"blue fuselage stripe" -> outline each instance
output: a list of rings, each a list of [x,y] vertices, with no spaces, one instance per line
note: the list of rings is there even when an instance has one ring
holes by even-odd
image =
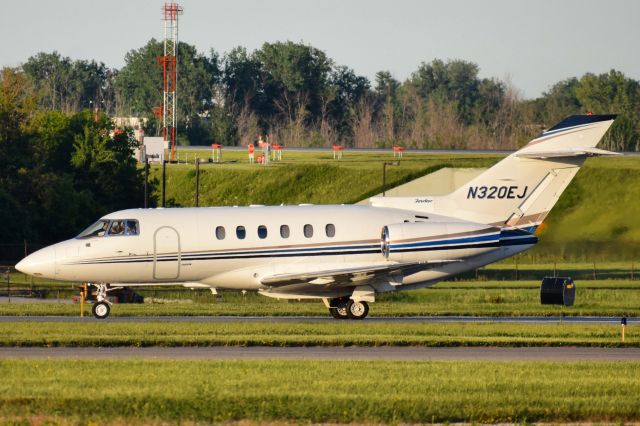
[[[380,252],[380,247],[376,244],[368,244],[366,245],[356,245],[298,249],[290,249],[239,251],[223,253],[218,252],[191,254],[184,254],[179,257],[182,261],[192,261],[263,258],[287,257],[327,256],[371,254]],[[521,245],[529,245],[537,243],[537,237],[522,231],[511,231],[500,234],[491,234],[466,238],[429,241],[391,245],[390,253],[416,252],[421,251],[457,250],[490,247],[495,247]],[[82,261],[78,264],[109,264],[154,262],[153,256],[100,259]],[[158,255],[155,261],[162,262],[177,261],[178,257],[176,254]]]

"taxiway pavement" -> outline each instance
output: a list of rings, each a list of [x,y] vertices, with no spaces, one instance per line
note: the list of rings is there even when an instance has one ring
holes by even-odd
[[[156,322],[196,322],[213,323],[246,322],[289,323],[308,322],[335,322],[336,320],[328,316],[215,316],[138,316],[134,317],[120,316],[112,316],[107,319],[99,320],[89,315],[82,318],[78,316],[0,316],[0,322],[4,323],[11,322],[66,322],[70,323],[87,322],[137,322],[141,323]],[[400,317],[367,317],[363,322],[400,323],[404,322],[413,323],[454,323],[458,322],[467,323],[497,322],[502,323],[569,323],[620,324],[621,317],[595,316],[560,316],[538,317],[529,316],[515,317],[461,316],[422,316]],[[640,317],[629,317],[626,322],[630,325],[634,323],[640,324]]]
[[[567,347],[524,347],[520,348],[480,347],[427,348],[419,347],[177,347],[173,348],[161,347],[147,347],[143,348],[125,347],[102,348],[98,347],[83,348],[59,347],[48,348],[38,347],[9,347],[0,349],[0,359],[16,358],[23,359],[136,359],[179,359],[238,360],[365,360],[428,361],[558,361],[566,362],[585,361],[640,361],[640,348],[589,348]]]

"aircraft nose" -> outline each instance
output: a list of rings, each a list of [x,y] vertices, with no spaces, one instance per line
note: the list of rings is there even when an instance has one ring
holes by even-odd
[[[29,275],[54,279],[55,275],[55,247],[46,247],[29,255],[16,264],[15,268],[19,271]]]

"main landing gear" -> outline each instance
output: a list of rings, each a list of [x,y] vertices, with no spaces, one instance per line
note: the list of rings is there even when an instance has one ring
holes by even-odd
[[[357,301],[347,298],[341,298],[337,299],[331,299],[330,304],[329,311],[332,317],[338,319],[349,319],[362,320],[368,315],[369,309],[367,302],[361,301]]]

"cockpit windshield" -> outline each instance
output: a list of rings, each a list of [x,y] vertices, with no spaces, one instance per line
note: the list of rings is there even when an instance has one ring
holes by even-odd
[[[109,236],[132,236],[139,235],[139,228],[137,220],[129,219],[118,219],[114,220],[100,220],[90,226],[76,237],[81,239],[86,238]]]

